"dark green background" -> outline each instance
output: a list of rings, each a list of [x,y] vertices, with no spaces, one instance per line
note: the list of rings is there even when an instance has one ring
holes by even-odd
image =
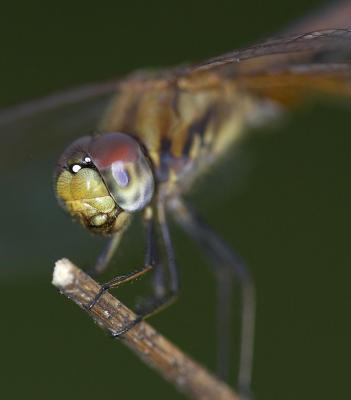
[[[296,112],[280,124],[259,131],[245,140],[235,156],[201,182],[197,192],[190,196],[194,205],[248,263],[257,285],[258,308],[256,346],[254,369],[254,390],[258,400],[319,399],[346,398],[350,397],[350,271],[351,257],[349,249],[350,221],[350,106],[333,104],[312,106]],[[60,127],[41,121],[25,140],[13,127],[1,128],[1,170],[0,297],[1,301],[0,366],[0,396],[4,399],[137,399],[141,398],[182,399],[174,388],[145,366],[123,346],[109,339],[74,305],[58,294],[50,283],[54,261],[66,255],[84,267],[92,264],[102,245],[102,240],[92,237],[67,218],[57,206],[51,187],[51,175],[56,159],[68,140],[59,136]],[[76,1],[14,3],[10,6],[2,5],[0,20],[0,103],[7,105],[74,85],[121,76],[136,68],[165,66],[203,58],[239,47],[280,30],[288,23],[322,3],[317,0],[288,2],[269,0],[263,2],[213,1],[86,2]],[[182,272],[182,294],[177,304],[152,319],[151,324],[212,370],[215,358],[214,311],[215,286],[211,274],[199,252],[178,229],[172,226],[177,256]],[[140,225],[136,224],[128,233],[118,257],[119,270],[131,269],[142,260]],[[145,281],[120,289],[118,296],[127,300],[145,290]]]

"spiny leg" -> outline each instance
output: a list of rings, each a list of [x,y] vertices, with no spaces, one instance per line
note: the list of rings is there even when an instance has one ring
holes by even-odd
[[[238,385],[240,393],[244,396],[249,396],[250,391],[252,367],[255,309],[255,297],[254,286],[250,275],[239,257],[236,256],[225,242],[212,230],[197,217],[194,212],[179,199],[173,199],[169,204],[170,208],[176,213],[176,219],[184,229],[202,248],[209,256],[216,268],[219,287],[218,321],[219,346],[218,361],[219,372],[222,376],[229,374],[226,370],[228,365],[230,335],[228,328],[227,333],[221,331],[229,326],[230,312],[229,302],[231,295],[231,277],[235,276],[238,279],[241,286],[241,309],[242,309],[240,358],[238,378]]]

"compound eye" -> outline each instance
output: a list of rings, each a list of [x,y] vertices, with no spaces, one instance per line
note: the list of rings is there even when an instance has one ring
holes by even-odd
[[[115,161],[111,166],[112,170],[112,174],[115,179],[117,183],[121,188],[125,188],[129,185],[130,181],[130,178],[128,172],[125,168],[124,162],[120,161]]]
[[[103,178],[109,191],[116,202],[124,211],[134,212],[143,209],[150,201],[154,192],[154,178],[150,163],[143,151],[139,143],[129,135],[121,133],[108,133],[94,139],[89,147],[89,153],[95,166]]]

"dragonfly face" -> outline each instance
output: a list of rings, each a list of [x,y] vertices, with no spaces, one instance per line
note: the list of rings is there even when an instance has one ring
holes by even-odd
[[[124,227],[128,220],[131,213],[141,210],[149,203],[153,196],[154,190],[154,178],[151,164],[139,143],[129,135],[121,133],[108,133],[101,136],[93,137],[82,137],[71,144],[62,155],[58,163],[55,175],[55,188],[57,196],[62,206],[73,216],[80,220],[82,224],[95,233],[108,234],[118,231]]]

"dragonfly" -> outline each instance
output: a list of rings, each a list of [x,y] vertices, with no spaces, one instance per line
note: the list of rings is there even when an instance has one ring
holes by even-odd
[[[308,100],[328,98],[332,96],[349,98],[351,94],[351,28],[319,29],[318,23],[315,30],[302,33],[290,33],[198,63],[157,71],[138,71],[123,79],[97,84],[90,84],[0,111],[0,124],[4,125],[19,121],[24,130],[31,116],[65,108],[68,115],[71,105],[78,105],[78,110],[55,129],[62,140],[66,138],[66,132],[77,130],[83,120],[87,126],[104,112],[93,132],[87,130],[84,136],[77,138],[63,152],[54,170],[54,189],[59,204],[85,228],[96,234],[108,237],[108,242],[91,271],[94,276],[106,270],[117,250],[123,235],[135,215],[142,215],[146,245],[144,263],[138,268],[102,284],[100,291],[87,308],[93,308],[105,292],[152,272],[152,295],[136,306],[136,318],[114,333],[113,337],[119,337],[144,319],[164,309],[175,301],[180,291],[180,279],[169,224],[170,215],[203,251],[214,266],[219,287],[219,327],[227,327],[230,316],[227,305],[231,288],[228,282],[235,278],[240,284],[241,305],[240,360],[237,384],[242,396],[249,396],[251,383],[255,316],[255,292],[252,277],[244,262],[212,228],[206,224],[186,198],[196,181],[233,149],[253,126],[261,126],[279,117],[292,108]],[[218,375],[227,378],[230,335],[219,328],[218,341]],[[24,137],[22,152],[31,152],[31,136]]]

